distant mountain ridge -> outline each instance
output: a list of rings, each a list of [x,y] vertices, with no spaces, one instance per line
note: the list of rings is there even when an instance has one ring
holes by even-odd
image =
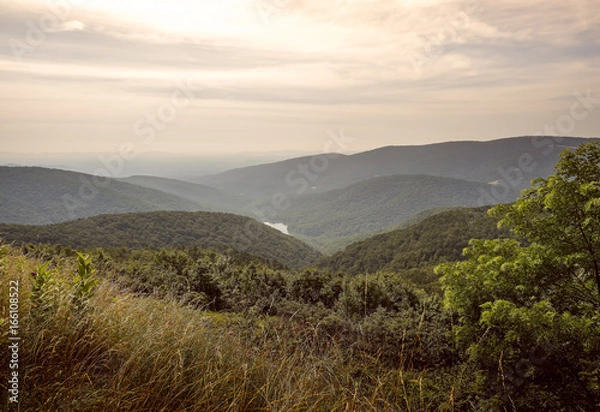
[[[204,248],[225,246],[266,259],[275,261],[291,267],[300,267],[312,264],[321,257],[320,253],[298,240],[247,217],[225,213],[164,211],[159,212],[143,212],[112,215],[103,215],[45,226],[17,225],[0,225],[0,238],[7,242],[24,243],[43,243],[56,244],[78,248],[102,248],[127,247],[135,249],[152,248],[156,249],[175,246],[200,246]]]
[[[35,167],[0,167],[0,223],[31,224],[50,224],[102,214],[152,211],[161,210],[180,210],[191,211],[204,210],[208,207],[201,204],[153,189],[147,188],[113,179],[55,169],[50,169]]]
[[[424,174],[487,183],[504,182],[517,192],[528,185],[533,178],[549,176],[558,158],[558,154],[566,147],[576,147],[585,142],[600,141],[599,138],[555,137],[541,136],[522,136],[486,141],[460,141],[410,146],[389,146],[351,155],[321,154],[250,167],[235,169],[214,175],[200,177],[195,180],[200,183],[241,195],[261,197],[282,193],[293,197],[310,193],[319,193],[348,186],[355,183],[382,176],[404,174]],[[515,169],[520,169],[520,174]]]

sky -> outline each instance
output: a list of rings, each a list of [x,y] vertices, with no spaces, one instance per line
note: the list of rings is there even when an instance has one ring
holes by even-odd
[[[483,140],[536,134],[600,137],[600,3],[596,0],[514,0],[470,2],[447,0],[257,0],[0,0],[0,153],[114,153],[145,152],[196,155],[255,152],[355,152],[387,145],[422,144],[453,140]]]

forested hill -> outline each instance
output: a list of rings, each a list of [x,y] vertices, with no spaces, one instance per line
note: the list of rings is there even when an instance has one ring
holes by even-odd
[[[156,211],[163,210],[179,210],[188,211],[207,210],[207,207],[202,204],[159,191],[112,179],[68,171],[35,167],[0,167],[0,222],[5,223],[42,225],[56,223],[103,214]]]
[[[467,246],[470,239],[490,239],[507,237],[509,232],[497,229],[497,221],[487,215],[487,206],[478,208],[463,208],[441,212],[407,228],[387,232],[350,245],[344,250],[337,253],[330,257],[324,257],[317,263],[318,267],[345,272],[349,274],[372,273],[379,271],[386,271],[397,272],[405,270],[428,267],[432,270],[433,266],[442,262],[460,260],[462,256],[462,250]]]
[[[292,267],[300,267],[312,264],[321,257],[320,253],[298,240],[247,217],[223,213],[195,212],[172,212],[161,212],[132,213],[116,215],[104,215],[46,226],[0,225],[0,237],[8,242],[25,243],[30,242],[56,244],[78,248],[106,248],[123,246],[136,249],[147,248],[155,249],[172,246],[185,245],[197,245],[205,248],[225,246],[283,264]]]
[[[343,188],[295,199],[286,210],[280,212],[278,218],[289,227],[290,233],[301,236],[304,241],[316,247],[321,247],[327,252],[327,245],[334,244],[345,246],[353,242],[357,234],[367,234],[362,239],[393,226],[398,225],[422,212],[432,209],[447,207],[475,207],[487,204],[491,185],[463,180],[424,175],[394,175],[375,178]]]

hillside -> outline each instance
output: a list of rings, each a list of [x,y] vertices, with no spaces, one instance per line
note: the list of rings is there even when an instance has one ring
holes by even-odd
[[[525,136],[481,142],[470,141],[452,142],[414,146],[391,146],[351,155],[303,157],[267,164],[237,169],[214,175],[196,178],[197,182],[238,194],[260,198],[280,192],[292,196],[314,192],[323,192],[343,187],[379,176],[403,174],[424,174],[489,183],[503,180],[510,186],[516,185],[510,199],[500,199],[505,202],[516,199],[520,189],[527,187],[532,179],[549,175],[558,159],[558,153],[566,147],[575,147],[595,139],[564,137],[558,143],[549,137]],[[522,168],[525,172],[519,182],[512,182],[513,176],[508,176],[504,173],[518,167],[520,157]],[[530,162],[523,163],[524,155],[530,155]],[[304,172],[301,165],[307,166],[308,170]]]
[[[508,236],[508,232],[497,229],[497,220],[488,216],[486,207],[469,209],[465,208],[443,211],[412,226],[377,235],[363,241],[355,243],[330,257],[323,257],[316,265],[320,268],[325,268],[335,271],[342,271],[350,274],[373,273],[380,271],[400,272],[410,270],[414,272],[413,277],[426,275],[427,280],[432,280],[433,267],[442,262],[462,260],[462,250],[467,246],[470,239],[494,239]],[[414,270],[421,268],[425,270]]]
[[[240,196],[236,196],[220,190],[204,185],[191,183],[184,181],[153,176],[132,176],[127,178],[119,179],[118,180],[143,187],[157,190],[194,202],[200,203],[206,207],[205,211],[229,212],[232,213],[245,214],[244,209],[247,203],[246,199]]]
[[[293,267],[306,266],[316,261],[320,256],[318,252],[298,240],[247,217],[222,213],[194,212],[149,212],[115,215],[103,215],[79,220],[44,226],[0,225],[0,237],[9,242],[23,243],[27,242],[57,244],[79,248],[107,248],[123,246],[136,249],[149,248],[156,249],[166,247],[184,245],[197,245],[205,248],[225,246]]]
[[[364,240],[382,233],[405,228],[414,225],[431,216],[443,211],[456,209],[449,207],[443,207],[441,208],[429,209],[414,215],[398,224],[386,227],[375,231],[358,233],[354,235],[337,238],[329,238],[325,236],[319,237],[311,237],[303,235],[294,234],[294,237],[306,243],[311,245],[318,250],[327,255],[332,255],[342,250],[349,245]]]
[[[113,179],[99,177],[80,173],[35,167],[0,167],[0,222],[5,223],[42,225],[55,223],[102,214],[108,214],[165,210],[179,210],[188,211],[205,210],[205,205],[156,190],[142,187]]]
[[[291,234],[301,237],[305,241],[316,246],[331,244],[345,245],[356,239],[356,235],[381,232],[427,210],[445,207],[468,207],[481,206],[482,194],[489,190],[490,186],[486,184],[455,179],[421,175],[399,175],[375,178],[344,188],[294,199],[289,208],[279,214],[278,218],[287,225]]]

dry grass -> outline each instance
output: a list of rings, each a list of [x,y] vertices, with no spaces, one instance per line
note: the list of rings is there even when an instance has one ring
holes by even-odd
[[[243,315],[208,313],[186,308],[175,302],[136,297],[118,290],[108,282],[100,282],[86,312],[77,313],[64,293],[57,297],[58,303],[52,315],[45,318],[32,318],[30,312],[31,272],[36,270],[36,263],[7,247],[8,253],[0,270],[2,319],[6,321],[7,285],[9,280],[20,279],[21,328],[22,346],[20,355],[21,389],[20,411],[52,412],[61,411],[220,411],[418,411],[453,410],[451,385],[430,373],[385,368],[374,357],[351,357],[348,351],[333,342],[324,348],[307,346],[301,337],[302,330],[277,318],[248,318]],[[58,260],[54,276],[65,283],[76,268],[76,261]],[[4,375],[1,382],[2,402],[6,406],[6,380]],[[1,347],[7,347],[7,328],[2,324]],[[3,373],[8,362],[8,354],[4,349],[0,355]]]

